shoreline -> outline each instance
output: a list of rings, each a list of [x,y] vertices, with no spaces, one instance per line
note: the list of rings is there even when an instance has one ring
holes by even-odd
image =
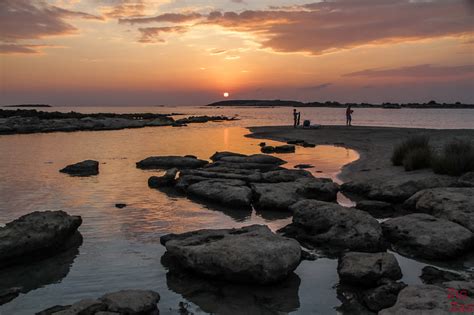
[[[421,170],[406,172],[402,167],[393,166],[390,159],[394,146],[405,138],[417,134],[429,135],[431,143],[436,150],[441,148],[444,143],[455,138],[467,138],[474,139],[474,129],[433,129],[411,128],[385,127],[357,126],[348,127],[337,125],[332,125],[314,129],[294,128],[290,126],[270,126],[246,127],[251,133],[247,137],[259,139],[266,139],[285,142],[292,140],[302,140],[319,145],[331,145],[342,146],[357,151],[359,159],[343,166],[338,176],[341,181],[362,180],[367,179],[419,174],[433,174],[432,170]]]

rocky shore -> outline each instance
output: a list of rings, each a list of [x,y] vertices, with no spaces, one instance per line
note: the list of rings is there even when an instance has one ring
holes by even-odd
[[[131,128],[156,127],[163,126],[183,127],[189,124],[195,123],[218,122],[227,121],[237,119],[223,116],[192,116],[175,120],[171,116],[173,115],[146,113],[122,114],[103,113],[91,114],[84,114],[73,112],[66,113],[58,112],[45,112],[34,110],[26,110],[22,109],[14,110],[4,110],[0,109],[0,134],[18,134],[48,132],[60,132],[112,130],[117,130]]]

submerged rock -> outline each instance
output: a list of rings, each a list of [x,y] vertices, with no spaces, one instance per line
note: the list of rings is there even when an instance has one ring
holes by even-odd
[[[304,169],[314,168],[314,166],[310,164],[298,164],[294,166],[294,168],[303,169]]]
[[[156,156],[152,157],[149,157],[143,160],[136,163],[137,168],[146,169],[156,169],[179,168],[198,168],[208,164],[208,161],[197,159],[193,157],[171,156]]]
[[[232,180],[211,179],[200,181],[187,186],[186,191],[190,195],[202,198],[209,201],[213,201],[230,207],[250,207],[252,196],[252,192],[250,188],[246,186],[246,182],[239,180]]]
[[[353,252],[348,252],[340,257],[338,265],[338,273],[341,282],[343,282],[359,286],[375,286],[382,278],[386,278],[394,280],[399,280],[402,276],[401,270],[397,261],[394,255],[386,252],[373,253]]]
[[[295,146],[293,145],[282,145],[278,146],[275,146],[274,151],[276,153],[294,153],[295,151]]]
[[[420,191],[408,199],[404,204],[405,207],[411,209],[412,211],[425,213],[454,222],[474,232],[474,188],[435,188]]]
[[[99,162],[92,160],[87,160],[74,164],[69,165],[64,168],[60,170],[60,172],[65,173],[72,175],[79,176],[86,176],[97,175],[99,172]]]
[[[175,179],[178,172],[178,168],[173,168],[167,170],[164,175],[160,176],[153,176],[148,179],[148,183],[149,187],[154,188],[173,186],[175,183]]]
[[[296,241],[274,234],[267,226],[253,225],[237,229],[201,230],[180,234],[171,234],[161,237],[162,244],[166,247],[167,251],[176,261],[180,266],[204,276],[222,279],[235,282],[241,282],[265,284],[279,281],[287,277],[300,264],[301,252],[300,245]]]
[[[393,249],[407,256],[438,260],[452,258],[459,256],[467,252],[472,248],[473,242],[473,234],[467,229],[455,223],[443,219],[439,219],[427,214],[412,214],[391,219],[382,223],[383,232],[385,236],[392,244]]]
[[[294,213],[293,218],[293,222],[279,231],[286,236],[295,238],[301,242],[316,247],[333,251],[339,251],[347,249],[355,251],[372,252],[377,252],[385,249],[386,245],[383,240],[381,227],[378,221],[365,212],[359,210],[343,207],[337,204],[314,200],[302,200],[289,208]]]
[[[50,211],[38,212],[38,211],[23,216],[13,221],[6,224],[5,227],[0,227],[0,268],[14,263],[30,261],[35,258],[49,256],[66,249],[75,245],[77,238],[73,237],[81,224],[82,220],[80,216],[71,216],[63,211]]]
[[[450,314],[453,312],[459,312],[459,307],[453,308],[452,304],[454,301],[456,306],[460,304],[465,305],[474,304],[474,299],[467,297],[465,299],[449,298],[448,295],[448,291],[444,288],[431,285],[410,285],[400,291],[395,305],[389,308],[384,309],[379,312],[380,315],[397,315],[401,314],[405,315],[432,314]]]

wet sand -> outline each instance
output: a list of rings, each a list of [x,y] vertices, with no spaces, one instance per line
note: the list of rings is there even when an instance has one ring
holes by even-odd
[[[444,143],[456,138],[466,138],[474,140],[474,130],[466,129],[453,129],[447,130],[431,129],[400,128],[345,126],[323,126],[319,129],[312,129],[294,128],[291,126],[272,126],[268,127],[250,127],[249,129],[252,133],[248,137],[263,139],[269,139],[278,141],[301,140],[319,145],[326,144],[338,145],[350,148],[356,150],[360,155],[359,159],[343,167],[339,178],[344,181],[369,179],[379,177],[386,177],[397,176],[407,174],[402,167],[396,167],[392,165],[390,159],[394,146],[401,141],[409,136],[421,134],[429,136],[431,143],[435,149],[441,148]],[[420,170],[409,173],[413,174],[426,173],[431,173],[431,170]]]

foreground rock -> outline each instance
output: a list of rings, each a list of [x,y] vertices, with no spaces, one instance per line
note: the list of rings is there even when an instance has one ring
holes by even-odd
[[[212,179],[210,180],[203,180],[188,186],[187,185],[186,192],[192,196],[198,197],[206,200],[216,202],[223,205],[236,208],[243,207],[249,208],[252,200],[252,190],[248,187],[247,187],[245,182],[240,180],[226,180]]]
[[[470,172],[466,173],[459,178],[457,182],[457,186],[464,187],[474,187],[474,172]]]
[[[464,299],[458,299],[455,297],[452,298],[448,297],[448,291],[444,288],[431,285],[416,285],[406,287],[399,293],[396,304],[392,307],[380,311],[379,315],[397,315],[404,314],[408,315],[431,314],[451,314],[454,312],[460,312],[460,305],[465,305],[474,304],[474,299],[467,297]],[[454,308],[452,303],[455,303]]]
[[[398,203],[403,202],[419,191],[430,188],[455,186],[457,178],[441,175],[411,174],[387,178],[380,178],[363,181],[353,181],[345,183],[341,186],[342,191],[358,194],[366,197],[369,199]]]
[[[290,207],[299,201],[306,199],[313,199],[327,201],[332,201],[336,200],[339,187],[337,184],[328,179],[310,178],[301,178],[291,182],[261,183],[255,183],[251,185],[251,187],[255,195],[255,206],[257,209],[280,210],[290,210]]]
[[[404,216],[390,219],[382,223],[383,232],[385,236],[392,244],[393,249],[406,256],[417,257],[436,260],[453,258],[468,252],[472,248],[473,242],[473,234],[467,229],[455,223],[442,219],[436,218],[427,214],[412,214]]]
[[[252,225],[238,229],[201,230],[180,234],[171,234],[161,237],[161,243],[166,246],[167,251],[176,261],[180,266],[204,276],[222,279],[235,282],[241,282],[265,284],[279,281],[287,277],[299,264],[301,256],[301,248],[297,241],[279,236],[271,232],[267,226]]]
[[[385,252],[375,253],[349,252],[340,257],[338,265],[338,272],[341,282],[347,283],[359,286],[375,286],[382,278],[386,278],[394,280],[399,280],[402,276],[401,270],[397,261],[394,255]]]
[[[465,281],[469,280],[468,277],[461,274],[448,271],[439,269],[431,266],[427,266],[422,269],[422,274],[420,277],[425,284],[432,284],[439,285],[445,282],[456,281]]]
[[[73,246],[80,239],[75,236],[78,228],[81,224],[82,220],[80,216],[71,216],[62,211],[46,211],[42,212],[34,212],[23,216],[11,222],[7,223],[5,227],[0,227],[0,267],[4,267],[8,265],[20,262],[28,262],[36,258],[45,257],[49,256]]]
[[[63,306],[55,306],[37,313],[37,315],[77,315],[88,314],[92,315],[107,314],[147,315],[155,315],[159,314],[157,304],[160,299],[160,295],[154,291],[146,290],[123,290],[103,295],[103,296],[98,299],[87,299],[79,301],[71,305]]]
[[[137,168],[146,169],[156,169],[179,168],[177,169],[186,168],[198,168],[208,164],[208,161],[198,159],[194,157],[188,156],[155,156],[153,157],[149,157],[143,160],[136,163]]]
[[[386,282],[375,288],[370,289],[363,292],[362,297],[363,302],[366,306],[366,307],[372,311],[377,312],[381,310],[392,306],[396,303],[399,292],[407,286],[405,283],[401,282],[389,281],[384,281]]]
[[[407,200],[404,204],[405,207],[413,211],[427,213],[436,217],[445,219],[461,225],[473,232],[474,232],[474,188],[435,188],[420,191]]]
[[[383,240],[381,227],[378,221],[365,212],[359,210],[343,207],[334,203],[312,200],[302,200],[289,208],[294,213],[293,218],[293,222],[279,231],[286,236],[295,238],[300,241],[311,246],[331,250],[341,251],[347,249],[354,251],[372,252],[376,252],[384,250],[386,246]]]
[[[79,176],[86,176],[97,175],[99,172],[99,163],[98,161],[90,160],[86,160],[75,164],[69,165],[59,171],[65,173],[72,175]]]
[[[148,179],[148,183],[149,187],[154,188],[158,188],[162,187],[173,186],[175,183],[175,179],[178,172],[178,168],[174,168],[167,170],[164,175],[160,176],[153,176]]]
[[[357,202],[356,207],[357,209],[368,212],[370,214],[376,218],[384,218],[391,217],[395,214],[395,210],[394,206],[390,203],[381,201],[371,200],[362,200]]]

